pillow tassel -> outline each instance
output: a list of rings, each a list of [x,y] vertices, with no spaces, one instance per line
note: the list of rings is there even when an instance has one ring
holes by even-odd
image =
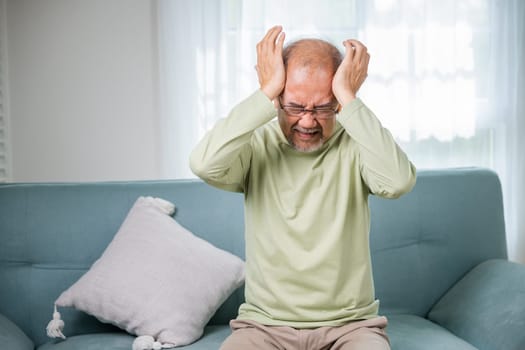
[[[48,337],[53,338],[59,338],[66,339],[66,338],[62,332],[63,329],[65,324],[63,320],[61,318],[61,314],[57,311],[57,307],[55,303],[54,307],[53,318],[48,324],[46,328],[47,333]]]
[[[155,339],[151,336],[145,335],[147,336],[138,336],[134,341],[132,345],[132,350],[158,350],[168,348],[172,348],[175,346],[172,344],[167,343],[163,344],[154,340]]]

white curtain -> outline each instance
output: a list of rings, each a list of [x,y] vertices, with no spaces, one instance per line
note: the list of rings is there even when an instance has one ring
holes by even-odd
[[[487,108],[494,131],[493,166],[500,176],[504,193],[509,254],[512,259],[525,263],[525,114],[525,2],[520,0],[511,1],[495,1],[491,3],[491,36],[489,42],[488,49],[485,53],[488,61],[486,69],[489,74],[489,103]]]
[[[371,55],[368,78],[359,95],[391,131],[419,169],[467,166],[481,166],[494,169],[500,175],[504,192],[509,251],[511,259],[525,262],[525,222],[521,214],[525,208],[524,138],[519,136],[525,133],[525,74],[524,39],[525,1],[471,0],[467,1],[443,0],[334,0],[321,2],[313,0],[158,0],[162,111],[164,176],[171,178],[194,178],[188,167],[188,157],[192,148],[217,119],[226,116],[231,107],[258,88],[255,70],[255,45],[273,24],[282,24],[288,39],[313,36],[328,40],[342,48],[341,42],[347,38],[357,38],[366,44]]]

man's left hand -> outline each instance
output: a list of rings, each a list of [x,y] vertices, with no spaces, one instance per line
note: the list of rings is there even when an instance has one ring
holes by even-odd
[[[334,75],[332,83],[332,89],[335,96],[341,106],[343,106],[356,98],[356,95],[359,89],[367,77],[368,66],[370,57],[365,46],[360,42],[354,39],[350,39],[343,42],[346,50],[345,55],[341,64]]]

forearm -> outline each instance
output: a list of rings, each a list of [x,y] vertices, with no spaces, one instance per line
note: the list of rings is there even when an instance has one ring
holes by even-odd
[[[275,115],[274,106],[264,93],[259,90],[233,108],[228,117],[217,122],[215,126],[209,131],[193,150],[190,156],[190,167],[195,174],[212,185],[231,191],[242,191],[245,176],[249,168],[251,153],[250,141],[253,133],[256,129],[271,120]]]
[[[361,175],[373,194],[388,198],[396,198],[412,189],[416,180],[416,170],[413,164],[409,161],[407,156],[397,144],[389,131],[382,126],[378,118],[365,106],[359,98],[344,106],[337,118],[359,148]]]

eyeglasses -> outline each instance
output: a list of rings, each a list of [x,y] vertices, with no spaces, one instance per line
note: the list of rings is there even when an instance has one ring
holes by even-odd
[[[337,107],[329,106],[323,106],[315,107],[312,109],[307,109],[302,106],[292,105],[283,105],[280,96],[279,99],[279,104],[281,109],[288,115],[294,117],[301,117],[307,114],[307,113],[311,113],[316,119],[329,119],[333,117],[337,111]]]

